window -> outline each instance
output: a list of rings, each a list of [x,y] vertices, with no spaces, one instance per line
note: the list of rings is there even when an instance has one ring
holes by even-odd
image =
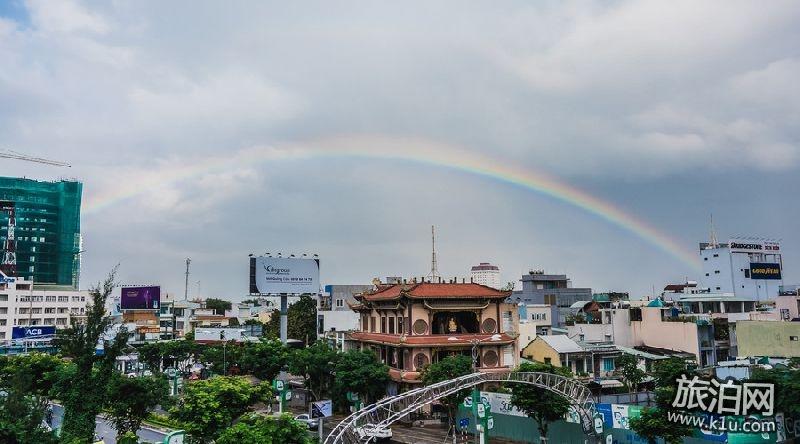
[[[603,367],[603,371],[606,372],[610,372],[614,371],[615,367],[614,360],[613,358],[603,358],[602,361]]]
[[[549,295],[544,295],[544,304],[547,305],[556,305],[556,296],[551,294]]]
[[[791,336],[789,337],[790,341],[797,342],[799,338],[797,337],[799,336]]]
[[[404,319],[402,316],[398,316],[397,319],[397,333],[399,334],[403,334],[404,332]]]
[[[381,333],[387,333],[387,318],[384,316],[382,316],[381,319]]]
[[[549,357],[545,357],[544,360],[545,364],[551,365],[552,361],[553,360]]]
[[[579,341],[585,341],[585,335],[583,334],[579,334]]]
[[[713,257],[719,257],[719,254],[715,254],[717,253],[713,254]]]
[[[719,274],[720,272],[720,270],[715,270],[714,272],[715,274]]]
[[[746,278],[750,278],[750,270],[748,269],[743,270],[744,272],[745,279]]]
[[[336,302],[336,307],[340,308],[343,307],[343,300],[341,299],[337,299]]]
[[[54,308],[45,308],[44,311],[45,314],[54,314],[56,309]]]
[[[375,332],[376,326],[376,318],[374,317],[370,317],[370,332]]]
[[[56,302],[56,296],[46,296],[45,298],[45,302]]]
[[[67,296],[58,296],[58,302],[67,302],[69,301],[69,297]]]
[[[395,317],[389,317],[388,320],[388,333],[390,334],[394,334],[395,332]]]
[[[55,325],[60,326],[68,325],[67,324],[67,319],[65,318],[57,318],[55,324]]]
[[[6,294],[0,294],[0,301],[4,301],[2,302],[8,301],[8,295]]]

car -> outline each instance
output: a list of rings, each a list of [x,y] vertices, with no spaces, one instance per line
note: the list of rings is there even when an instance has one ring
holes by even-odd
[[[309,429],[314,429],[318,427],[319,423],[320,422],[316,419],[312,418],[307,414],[302,414],[295,416],[295,420],[302,423],[305,423]]]
[[[361,439],[373,439],[376,441],[386,441],[392,438],[392,430],[389,428],[379,428],[373,424],[364,424],[366,425],[356,428],[357,433]]]

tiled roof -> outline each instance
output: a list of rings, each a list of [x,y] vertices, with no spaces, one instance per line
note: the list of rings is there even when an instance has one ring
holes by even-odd
[[[410,298],[439,298],[443,299],[452,298],[456,299],[471,298],[491,298],[504,299],[509,296],[511,292],[500,291],[493,288],[475,283],[429,283],[410,284],[397,284],[373,293],[366,293],[361,296],[366,300],[371,301],[393,300],[397,299],[404,295]]]
[[[353,332],[350,336],[355,340],[365,342],[400,345],[417,346],[441,346],[470,345],[472,340],[477,340],[482,341],[480,345],[490,345],[494,344],[501,345],[512,343],[514,340],[511,336],[504,334],[499,335],[499,340],[495,341],[491,340],[492,334],[445,335],[421,335],[417,336],[413,335],[409,336],[364,332]]]

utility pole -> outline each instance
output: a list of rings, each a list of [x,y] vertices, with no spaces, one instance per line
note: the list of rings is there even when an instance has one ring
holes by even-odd
[[[186,258],[185,285],[184,301],[188,301],[188,284],[190,272],[189,271],[191,260],[190,258]]]

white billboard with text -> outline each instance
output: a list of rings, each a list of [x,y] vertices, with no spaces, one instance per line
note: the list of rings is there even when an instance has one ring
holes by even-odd
[[[251,292],[263,294],[318,294],[320,289],[319,280],[319,259],[262,257],[251,258]]]

